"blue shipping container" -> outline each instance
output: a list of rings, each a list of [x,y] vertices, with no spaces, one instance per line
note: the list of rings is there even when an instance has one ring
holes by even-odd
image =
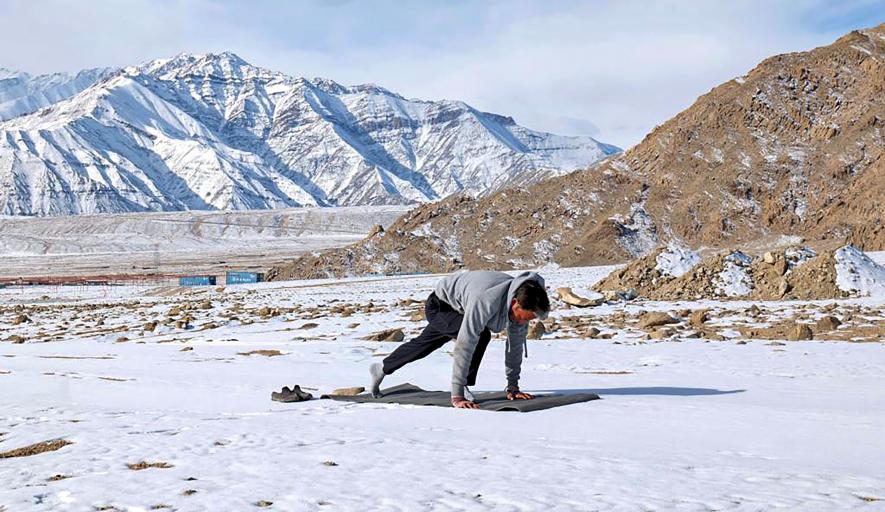
[[[233,284],[242,284],[262,282],[264,278],[263,273],[247,272],[226,272],[226,284],[230,285]]]
[[[185,276],[179,278],[179,286],[208,286],[216,284],[216,276]]]

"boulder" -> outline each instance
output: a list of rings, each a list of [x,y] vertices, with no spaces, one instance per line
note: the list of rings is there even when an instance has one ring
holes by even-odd
[[[775,269],[780,276],[782,276],[787,273],[788,267],[788,263],[786,259],[781,255],[780,255],[778,259],[774,265]]]
[[[32,321],[31,320],[27,315],[23,314],[19,314],[12,320],[11,324],[14,325],[19,325],[23,323],[29,323]]]
[[[530,322],[528,329],[527,339],[531,339],[535,340],[540,339],[542,335],[546,333],[546,329],[544,323],[538,320],[534,320]]]
[[[634,299],[639,295],[635,288],[628,288],[628,289],[619,291],[613,290],[607,290],[603,291],[603,298],[607,301],[613,302],[622,301],[629,301]]]
[[[785,296],[792,290],[792,286],[785,280],[784,280],[779,283],[778,288],[778,294],[781,298]]]
[[[555,290],[563,302],[572,306],[581,307],[590,307],[597,306],[603,303],[605,299],[601,297],[594,299],[589,299],[576,294],[568,287],[562,287]]]
[[[842,323],[839,319],[834,316],[830,315],[826,315],[817,321],[815,327],[818,332],[825,331],[831,331],[837,329]]]
[[[698,328],[704,325],[709,319],[709,309],[700,309],[692,312],[689,316],[689,323],[694,327]]]
[[[812,331],[810,327],[806,324],[797,324],[792,328],[790,329],[788,339],[792,341],[808,340],[812,340],[814,336]]]
[[[678,323],[678,319],[674,318],[667,313],[661,312],[647,312],[640,316],[639,321],[639,327],[645,329],[669,324]]]
[[[667,327],[658,327],[647,335],[647,339],[656,339],[658,340],[663,339],[667,339],[675,334],[675,330],[671,328]]]

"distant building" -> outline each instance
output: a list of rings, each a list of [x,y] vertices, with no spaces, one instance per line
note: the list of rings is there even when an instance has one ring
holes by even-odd
[[[236,284],[241,284],[256,283],[264,281],[264,273],[248,272],[227,272],[226,275],[225,284],[229,285]]]
[[[183,276],[179,278],[179,286],[210,286],[216,284],[216,276]]]

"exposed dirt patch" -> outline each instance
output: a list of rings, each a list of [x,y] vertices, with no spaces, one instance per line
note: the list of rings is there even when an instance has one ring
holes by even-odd
[[[127,463],[126,465],[128,469],[132,470],[137,471],[153,468],[166,469],[174,467],[172,464],[165,462],[152,462],[143,461],[136,463]]]
[[[881,322],[877,325],[851,325],[840,329],[819,334],[815,334],[815,337],[820,339],[838,341],[861,342],[881,342],[885,341],[885,323]]]
[[[261,349],[259,350],[254,350],[246,352],[240,352],[236,354],[244,356],[259,355],[269,357],[281,356],[285,354],[279,350],[271,349]]]
[[[117,359],[113,356],[71,356],[55,355],[50,356],[38,356],[39,358],[50,359],[66,359],[77,360],[84,359],[82,360],[91,359],[100,360],[104,360]]]
[[[56,439],[38,443],[4,452],[0,452],[0,459],[32,456],[42,453],[56,451],[64,447],[73,443],[64,439]]]
[[[373,341],[402,342],[405,337],[403,330],[398,328],[394,328],[378,332],[363,338],[364,340]]]
[[[72,475],[56,474],[47,479],[48,482],[51,482],[63,480],[67,479],[72,478]]]

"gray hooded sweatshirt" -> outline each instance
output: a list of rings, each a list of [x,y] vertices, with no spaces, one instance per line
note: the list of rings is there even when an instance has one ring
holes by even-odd
[[[520,325],[509,320],[510,305],[516,290],[525,281],[532,280],[538,282],[543,288],[545,284],[543,278],[535,272],[524,272],[514,277],[503,272],[485,271],[468,271],[450,275],[441,280],[435,288],[435,293],[439,299],[447,303],[464,316],[455,344],[452,377],[452,396],[464,396],[464,390],[471,360],[482,331],[487,327],[493,332],[502,332],[506,327],[508,334],[508,342],[505,359],[505,371],[509,389],[518,388],[522,360],[528,327],[528,324]]]

